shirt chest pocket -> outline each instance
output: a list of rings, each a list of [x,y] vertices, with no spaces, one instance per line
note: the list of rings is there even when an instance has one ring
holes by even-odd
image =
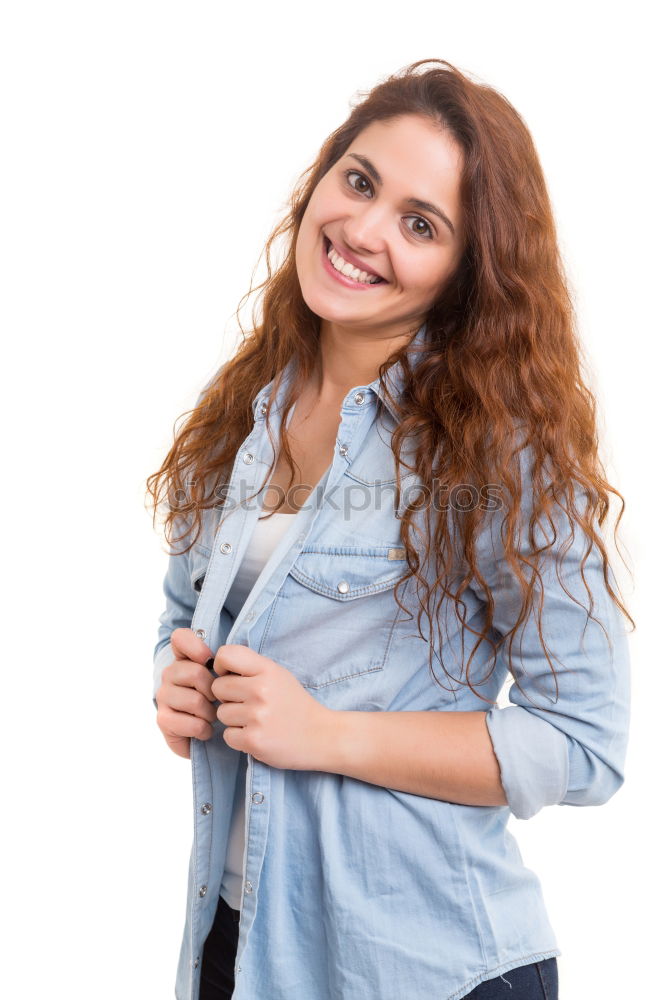
[[[389,545],[365,547],[319,545],[304,548],[289,572],[272,605],[259,651],[290,669],[304,686],[316,689],[351,680],[384,668],[397,615],[401,610],[394,597],[395,585],[407,568],[404,548]]]

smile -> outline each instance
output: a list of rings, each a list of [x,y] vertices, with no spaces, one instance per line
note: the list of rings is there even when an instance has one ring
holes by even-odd
[[[385,279],[356,267],[338,254],[326,236],[322,241],[322,256],[325,269],[335,279],[348,287],[359,289],[368,289],[386,283]]]

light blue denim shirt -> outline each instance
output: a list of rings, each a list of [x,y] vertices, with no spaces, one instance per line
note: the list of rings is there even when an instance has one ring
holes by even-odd
[[[586,540],[577,532],[560,568],[562,581],[581,606],[560,587],[553,560],[543,572],[543,628],[558,676],[559,698],[532,616],[514,646],[524,695],[513,682],[506,707],[495,703],[508,671],[502,654],[490,679],[482,680],[492,651],[489,642],[477,649],[471,675],[488,704],[464,685],[464,665],[473,643],[464,644],[454,608],[441,604],[442,657],[459,683],[436,684],[428,670],[427,646],[393,598],[393,586],[407,567],[397,519],[409,500],[409,477],[402,476],[403,499],[396,515],[394,501],[396,482],[390,438],[397,414],[377,381],[350,389],[343,401],[333,462],[276,547],[235,620],[223,605],[256,523],[264,496],[244,502],[262,483],[274,456],[267,432],[266,404],[272,381],[254,397],[254,427],[238,451],[229,484],[228,513],[220,524],[220,511],[208,511],[203,534],[187,555],[170,555],[164,583],[166,602],[155,646],[153,700],[173,654],[168,637],[177,627],[191,627],[214,652],[224,643],[242,643],[288,667],[313,696],[332,710],[484,711],[509,806],[469,806],[398,791],[334,773],[282,770],[248,757],[245,793],[245,852],[234,1000],[385,1000],[406,995],[412,1000],[458,1000],[482,982],[518,966],[562,954],[547,915],[538,876],[524,865],[518,845],[506,826],[510,814],[525,820],[550,804],[601,805],[621,787],[628,736],[630,693],[628,644],[620,615],[607,593],[596,548],[586,558],[586,579],[594,597],[594,615],[606,625],[611,646],[596,621],[586,621],[587,595],[578,572]],[[183,940],[176,975],[177,1000],[198,999],[203,948],[218,905],[240,753],[226,744],[218,721],[210,741],[191,740],[194,829]],[[493,515],[479,537],[477,555],[496,602],[494,627],[500,635],[515,623],[521,600],[520,588],[505,566],[500,531],[501,516]],[[473,585],[464,596],[470,625],[482,627],[483,594]],[[275,440],[285,395],[284,384],[269,418]],[[521,450],[526,499],[530,497],[528,449]],[[400,591],[403,603],[415,609],[415,590]],[[399,369],[389,371],[394,392],[400,389]]]

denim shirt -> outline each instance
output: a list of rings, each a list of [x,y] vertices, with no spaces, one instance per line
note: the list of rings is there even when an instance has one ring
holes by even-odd
[[[465,684],[464,666],[474,642],[464,643],[455,610],[444,601],[439,612],[446,669],[461,682],[434,682],[428,668],[428,647],[417,631],[415,591],[399,592],[415,616],[411,621],[394,600],[393,588],[406,566],[398,519],[409,499],[409,477],[400,472],[404,496],[397,513],[393,506],[396,481],[390,439],[398,415],[377,381],[350,389],[344,399],[332,463],[278,543],[235,620],[223,604],[259,516],[264,494],[244,502],[263,482],[274,457],[266,419],[276,440],[286,383],[266,418],[270,382],[253,401],[254,426],[235,457],[223,522],[219,510],[206,512],[203,535],[186,555],[169,555],[154,663],[153,701],[164,669],[174,658],[169,640],[172,629],[190,626],[214,652],[224,643],[244,644],[290,669],[311,695],[332,710],[383,711],[484,711],[508,806],[464,805],[386,788],[335,773],[278,769],[247,756],[243,889],[233,1000],[383,1000],[403,995],[415,1000],[459,1000],[481,982],[519,966],[562,954],[547,915],[538,876],[525,865],[516,840],[506,827],[510,815],[526,820],[547,805],[601,805],[622,785],[629,724],[630,690],[628,645],[619,614],[606,591],[596,547],[588,556],[584,572],[594,599],[593,613],[606,627],[611,641],[586,613],[589,600],[578,571],[587,540],[576,532],[560,567],[563,591],[553,560],[543,569],[543,629],[558,677],[558,698],[533,616],[528,619],[513,648],[523,691],[513,681],[506,706],[496,704],[508,670],[502,651],[489,678],[490,642],[478,647],[469,672],[482,699]],[[218,720],[209,741],[191,740],[194,839],[190,856],[186,915],[175,986],[177,1000],[197,1000],[204,944],[219,902],[240,752],[227,746]],[[477,541],[476,553],[496,603],[493,623],[496,637],[513,627],[521,604],[521,591],[503,559],[499,516],[490,516]],[[469,625],[481,629],[484,593],[472,584],[464,596]],[[529,497],[529,450],[521,450],[525,504]],[[394,393],[401,389],[398,365],[389,370]],[[424,341],[425,324],[415,338]]]

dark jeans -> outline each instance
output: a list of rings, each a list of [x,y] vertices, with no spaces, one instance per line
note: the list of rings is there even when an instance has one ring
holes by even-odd
[[[231,1000],[234,983],[234,970],[239,927],[240,911],[233,909],[220,897],[213,926],[206,940],[203,955],[199,1000]],[[479,983],[463,1000],[536,1000],[558,1000],[558,969],[556,956],[533,963],[517,967],[497,977]]]
[[[517,967],[497,977],[479,983],[463,1000],[512,1000],[558,1000],[558,971],[557,960],[554,956],[537,962]]]
[[[240,911],[229,907],[225,900],[220,896],[213,925],[205,942],[202,960],[202,967],[199,1000],[230,1000],[234,986],[234,971],[239,929]]]

